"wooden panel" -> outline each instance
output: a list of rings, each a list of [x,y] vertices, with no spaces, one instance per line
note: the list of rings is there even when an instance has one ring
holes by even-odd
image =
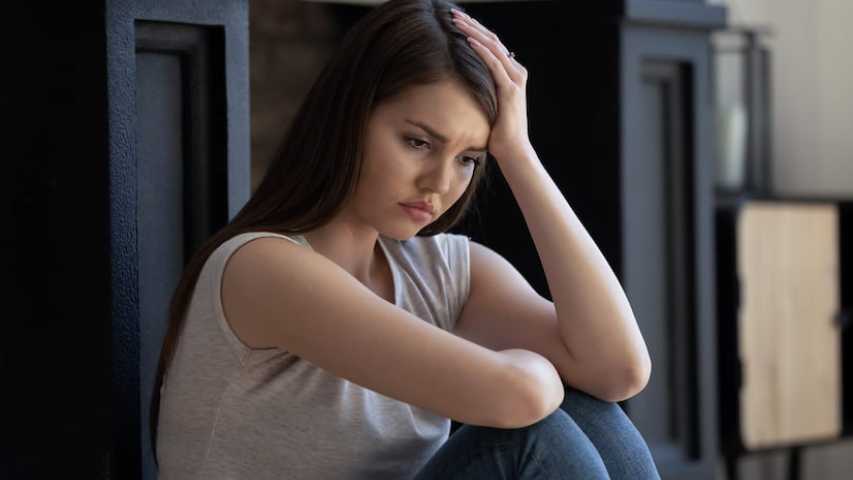
[[[833,318],[839,307],[838,264],[838,219],[836,206],[823,204],[805,205],[755,203],[744,207],[739,221],[738,236],[738,273],[742,281],[742,304],[739,316],[740,341],[739,348],[743,359],[744,383],[741,395],[741,426],[744,445],[749,449],[824,437],[837,436],[840,432],[840,337]]]

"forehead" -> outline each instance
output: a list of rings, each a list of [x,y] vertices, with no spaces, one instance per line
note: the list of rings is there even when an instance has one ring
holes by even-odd
[[[410,87],[400,94],[377,108],[375,113],[383,118],[412,127],[405,119],[423,122],[449,136],[452,142],[464,138],[485,144],[490,132],[489,120],[485,113],[466,90],[450,81],[425,85],[419,85]]]

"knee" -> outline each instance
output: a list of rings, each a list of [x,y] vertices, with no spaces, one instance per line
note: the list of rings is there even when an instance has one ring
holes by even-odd
[[[615,402],[606,401],[593,396],[585,392],[569,386],[566,386],[564,399],[560,407],[562,409],[582,409],[587,411],[604,412],[614,412],[617,410],[621,411],[621,407]]]
[[[565,397],[559,409],[568,413],[573,418],[585,429],[589,426],[596,425],[604,426],[608,430],[615,432],[633,433],[635,427],[618,403],[602,400],[577,389],[567,388]]]
[[[631,420],[617,403],[604,401],[578,390],[568,389],[560,411],[565,410],[569,415],[583,430],[601,453],[608,465],[618,471],[627,469],[638,474],[627,478],[658,478],[653,458],[648,446],[641,434]]]
[[[565,431],[569,429],[579,428],[572,417],[565,411],[558,408],[537,422],[523,428],[530,430],[544,431],[545,433]]]
[[[519,430],[519,433],[541,439],[547,439],[546,442],[557,442],[561,440],[579,444],[588,443],[589,441],[582,429],[571,415],[561,409],[557,409],[540,420]]]
[[[526,435],[534,449],[535,453],[531,455],[544,471],[548,471],[555,475],[570,478],[605,479],[609,478],[603,458],[591,440],[570,415],[561,409],[557,409],[541,420],[525,428]]]

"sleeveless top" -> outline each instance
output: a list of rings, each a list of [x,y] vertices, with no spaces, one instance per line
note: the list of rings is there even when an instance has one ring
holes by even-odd
[[[206,260],[194,289],[174,356],[161,385],[160,413],[156,440],[160,480],[206,479],[372,480],[412,478],[447,440],[451,424],[448,418],[389,397],[332,374],[280,347],[253,349],[241,342],[224,317],[220,294],[221,278],[226,262],[238,248],[254,238],[271,236],[283,238],[311,248],[304,236],[264,232],[249,232],[236,235],[222,244]],[[391,268],[396,306],[439,328],[451,331],[469,293],[469,236],[445,233],[429,237],[414,237],[401,241],[378,236],[379,242]]]

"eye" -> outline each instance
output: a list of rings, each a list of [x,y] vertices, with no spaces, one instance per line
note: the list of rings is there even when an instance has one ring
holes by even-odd
[[[422,140],[412,137],[405,137],[406,142],[419,142],[423,144],[427,144],[428,146],[428,143]],[[418,150],[420,150],[420,148],[409,143],[409,145]]]
[[[481,160],[475,157],[463,157],[470,162],[467,163],[472,164],[476,167],[475,168],[480,165],[481,161]]]
[[[429,143],[423,140],[413,137],[404,137],[409,146],[417,150],[421,150],[420,146],[413,145],[412,142],[416,142],[419,144],[429,145]],[[470,165],[479,166],[482,161],[475,157],[463,157],[462,165]]]

